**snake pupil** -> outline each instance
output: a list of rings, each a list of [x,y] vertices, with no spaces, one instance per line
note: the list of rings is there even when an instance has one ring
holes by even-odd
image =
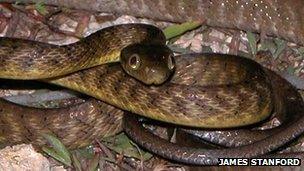
[[[129,64],[132,69],[138,69],[138,68],[140,64],[140,58],[137,54],[133,54],[129,59]]]

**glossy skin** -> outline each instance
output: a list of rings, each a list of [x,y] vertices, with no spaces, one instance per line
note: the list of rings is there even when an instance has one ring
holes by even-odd
[[[152,45],[134,44],[136,45],[131,45],[127,47],[122,50],[120,60],[123,68],[128,74],[132,76],[138,80],[143,80],[144,83],[150,85],[152,84],[157,85],[161,84],[171,76],[174,70],[175,66],[173,55],[173,52],[169,48],[165,46],[156,45]]]
[[[229,28],[261,33],[264,35],[282,38],[289,41],[302,45],[304,45],[304,1],[302,0],[219,0],[193,0],[189,1],[181,0],[139,0],[122,0],[118,1],[99,0],[97,3],[93,0],[82,5],[77,3],[72,3],[73,0],[58,1],[52,0],[44,0],[44,3],[53,5],[62,6],[78,9],[83,9],[93,11],[112,13],[124,15],[129,15],[163,21],[169,21],[177,23],[192,21],[198,21],[213,27]],[[34,0],[24,0],[21,2],[37,2]],[[3,0],[7,2],[16,2],[16,0]]]
[[[175,74],[170,81],[160,86],[147,86],[127,76],[118,65],[106,66],[101,66],[77,72],[64,77],[45,80],[44,81],[69,88],[89,95],[122,109],[133,112],[140,115],[166,122],[189,126],[209,128],[225,128],[243,126],[259,122],[269,116],[273,107],[272,100],[272,93],[270,89],[268,80],[261,67],[255,62],[251,60],[234,56],[214,54],[197,54],[175,58]],[[194,74],[199,76],[194,78],[199,81],[189,82]],[[215,74],[218,79],[213,79]],[[193,85],[187,85],[186,82],[187,82]],[[236,79],[231,79],[232,75]],[[207,85],[198,85],[198,83]]]
[[[101,30],[75,43],[68,45],[60,46],[20,39],[10,38],[0,38],[0,78],[19,79],[32,79],[51,78],[103,64],[110,63],[114,63],[118,61],[124,66],[126,72],[138,80],[146,84],[163,84],[174,71],[174,62],[172,58],[172,52],[165,45],[165,38],[161,30],[153,26],[144,24],[127,24],[109,27]],[[72,148],[78,148],[87,145],[96,138],[112,135],[121,130],[121,123],[122,111],[103,103],[92,100],[81,105],[68,108],[58,109],[39,109],[26,107],[11,103],[0,99],[0,144],[9,145],[25,142],[30,142],[36,145],[41,145],[46,143],[40,133],[51,132],[60,138],[67,147]],[[134,54],[138,54],[141,67],[131,70],[129,59]],[[152,72],[144,73],[144,69],[159,72]],[[132,44],[137,44],[136,48],[130,48]],[[119,61],[121,56],[124,61]]]
[[[150,87],[137,81],[133,78],[127,75],[118,64],[99,66],[89,69],[81,71],[59,78],[43,81],[68,87],[103,100],[108,103],[117,105],[126,110],[138,110],[138,113],[146,116],[169,122],[201,126],[226,127],[254,123],[269,116],[272,109],[271,92],[268,86],[268,81],[259,65],[255,62],[251,60],[234,56],[213,54],[197,54],[195,55],[187,55],[175,57],[175,73],[169,82],[157,87],[154,86]],[[64,141],[68,146],[77,147],[77,145],[70,145],[70,141],[76,144],[87,144],[89,141],[82,142],[81,137],[88,137],[89,140],[95,136],[94,131],[98,132],[100,136],[107,135],[101,128],[112,128],[121,124],[121,120],[114,118],[122,116],[113,109],[111,113],[107,112],[103,113],[106,121],[102,122],[102,117],[88,109],[79,109],[80,114],[84,116],[79,122],[70,117],[69,112],[64,110],[44,111],[39,112],[39,109],[23,108],[20,106],[7,104],[3,101],[3,112],[0,117],[5,124],[0,125],[0,129],[4,130],[10,134],[2,134],[2,142],[15,144],[24,141],[39,144],[41,137],[37,136],[42,131],[48,130],[62,137],[60,132],[65,132],[74,136],[65,138]],[[58,121],[68,121],[68,119],[76,123],[70,124],[73,128],[72,130],[66,129],[66,124]],[[94,130],[88,129],[86,133],[77,135],[77,132],[82,132],[83,127],[94,127]],[[100,106],[101,109],[95,109],[92,106],[92,111],[103,111],[104,107]],[[10,110],[17,108],[15,116]],[[16,141],[11,141],[9,136],[14,136]],[[108,125],[107,120],[114,120]],[[47,122],[50,127],[43,127]],[[47,116],[47,112],[55,114]],[[150,51],[143,51],[142,55]],[[246,97],[246,101],[241,99]],[[94,120],[99,123],[89,121]],[[51,117],[51,121],[47,120]],[[217,112],[221,110],[224,112]]]
[[[220,131],[223,132],[222,138],[213,137],[211,131],[203,131],[203,135],[207,132],[211,134],[209,141],[215,143],[219,142],[222,147],[223,143],[220,141],[235,143],[233,147],[229,148],[211,149],[208,143],[206,149],[206,143],[199,145],[195,143],[194,147],[187,144],[182,145],[169,142],[153,134],[143,127],[142,125],[136,117],[130,113],[124,116],[125,118],[124,127],[125,131],[136,143],[150,151],[167,159],[173,160],[182,163],[194,165],[216,165],[218,161],[218,158],[240,158],[261,157],[275,150],[293,140],[304,132],[304,110],[304,104],[300,95],[294,87],[290,83],[274,74],[269,72],[268,74],[274,79],[272,83],[277,86],[283,95],[280,99],[285,105],[286,109],[285,113],[287,117],[285,122],[280,126],[264,132],[255,130],[236,130],[233,132],[244,132],[236,135],[240,137],[235,137],[234,134],[229,134],[229,131]],[[289,156],[297,156],[297,154],[289,154]],[[183,139],[187,139],[187,135],[181,138]],[[283,154],[276,157],[284,156]],[[246,140],[242,140],[243,137]],[[250,142],[247,141],[249,138]]]
[[[12,38],[0,38],[0,78],[17,79],[40,79],[51,78],[64,75],[88,68],[103,64],[116,62],[120,61],[121,51],[126,47],[133,44],[145,44],[145,47],[137,47],[137,49],[132,49],[132,53],[138,53],[148,48],[158,53],[157,55],[153,55],[151,59],[149,59],[150,55],[142,55],[143,59],[140,60],[143,66],[146,60],[154,60],[158,62],[157,65],[151,65],[145,66],[151,70],[158,70],[160,71],[150,75],[148,79],[146,77],[142,78],[142,73],[140,73],[136,70],[128,71],[129,67],[124,67],[128,73],[132,73],[135,78],[147,84],[163,84],[173,72],[173,62],[169,69],[168,64],[169,59],[172,60],[172,53],[165,44],[165,38],[161,30],[151,25],[141,24],[124,24],[108,27],[96,32],[81,40],[75,43],[61,46],[27,40]],[[124,60],[129,57],[126,55],[133,55],[125,50]],[[127,66],[130,64],[123,61],[122,66]],[[158,50],[160,46],[162,50]]]
[[[127,3],[120,3],[104,1],[105,5],[99,6],[93,6],[93,9],[104,10],[111,10],[105,12],[112,12],[128,14],[144,17],[144,16],[156,19],[176,21],[180,22],[192,20],[202,21],[212,26],[234,28],[245,30],[248,30],[274,36],[281,37],[299,44],[304,44],[304,40],[303,17],[303,1],[299,0],[277,1],[278,0],[260,1],[259,0],[249,1],[223,0],[215,1],[193,0],[188,2],[177,0],[168,1],[164,0],[148,0],[135,4],[133,0],[123,0]],[[50,0],[45,2],[55,5],[62,5],[69,6],[74,4],[70,3]],[[78,5],[73,8],[82,7]],[[149,10],[142,10],[149,8]],[[122,8],[122,4],[125,6]]]
[[[295,122],[300,118],[302,113],[297,111],[303,107],[301,102],[302,98],[299,94],[295,92],[295,88],[288,83],[282,78],[276,74],[271,71],[267,69],[267,74],[271,79],[271,85],[273,92],[274,110],[271,118],[276,119],[280,122],[279,126],[275,127],[271,129],[256,129],[256,127],[261,125],[256,125],[248,126],[243,128],[235,129],[229,129],[207,130],[183,129],[180,130],[196,137],[202,140],[225,147],[234,147],[246,145],[263,139],[268,137],[277,132],[283,131],[289,125],[291,125]],[[292,104],[294,105],[289,104],[292,99],[299,102]],[[290,106],[293,106],[295,112],[290,111]],[[286,99],[288,100],[281,100]]]
[[[31,143],[36,147],[40,147],[47,144],[46,140],[42,135],[42,133],[50,133],[58,137],[65,146],[70,149],[74,149],[87,146],[98,138],[100,138],[114,135],[122,130],[122,121],[123,111],[94,99],[87,100],[84,103],[66,107],[54,109],[45,109],[23,106],[0,99],[0,142],[1,146],[12,145],[23,143]]]

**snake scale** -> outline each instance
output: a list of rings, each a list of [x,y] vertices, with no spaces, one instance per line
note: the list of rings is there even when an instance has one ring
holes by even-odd
[[[139,4],[143,6],[148,4],[151,9],[161,3],[163,8],[151,10],[154,15],[142,12],[134,15],[149,15],[153,18],[160,19],[175,21],[196,20],[205,21],[208,25],[232,28],[238,28],[244,30],[248,30],[260,32],[266,35],[271,35],[284,38],[303,45],[303,19],[300,17],[302,12],[301,7],[303,7],[303,2],[295,0],[285,1],[249,1],[251,2],[243,1],[194,1],[190,3],[182,3],[180,0],[169,4],[164,1],[151,1],[147,0],[142,3],[132,3],[128,1],[123,2],[127,2],[123,12],[129,13],[136,12],[134,9],[141,10],[140,6],[135,4]],[[77,78],[77,84],[87,78],[82,75],[91,76],[89,70],[55,80],[50,81],[57,84],[62,84],[61,81],[71,80],[67,78]],[[185,125],[190,125],[191,121],[179,123]],[[83,91],[84,87],[78,87],[77,91]],[[134,112],[142,114],[142,111],[130,110]],[[161,115],[160,117],[155,117],[155,119],[164,119]],[[98,67],[98,72],[105,70]],[[116,104],[116,106],[123,106],[126,104]],[[180,86],[181,88],[186,90],[185,86]],[[167,11],[168,15],[162,15]],[[74,87],[71,83],[68,87]],[[120,4],[116,4],[118,9]],[[131,7],[136,7],[131,10],[130,11]],[[95,81],[94,79],[90,79],[90,81]],[[156,87],[154,89],[162,90]],[[247,87],[251,89],[254,87]],[[174,6],[175,3],[178,6]],[[265,118],[266,116],[261,117]]]
[[[270,71],[266,70],[267,74],[272,78],[272,84],[279,96],[277,98],[278,102],[283,108],[282,113],[276,113],[277,117],[281,117],[282,125],[269,129],[263,130],[251,129],[256,127],[256,125],[251,127],[225,130],[226,129],[212,130],[191,130],[188,128],[177,131],[177,142],[183,142],[179,144],[173,143],[156,136],[142,126],[142,125],[137,118],[131,115],[125,115],[124,127],[127,134],[131,136],[136,143],[155,153],[168,159],[188,164],[203,165],[216,165],[219,157],[222,158],[239,158],[262,157],[268,157],[264,155],[282,146],[301,134],[304,130],[303,126],[304,122],[303,112],[304,104],[301,96],[292,85],[282,78]],[[194,55],[196,61],[200,56],[198,55]],[[187,134],[195,135],[195,139]],[[190,71],[196,68],[188,68]],[[298,157],[295,153],[295,156],[290,155],[294,157]],[[191,145],[189,148],[189,143],[193,143]],[[303,157],[303,153],[299,156]],[[188,72],[192,74],[195,72]],[[192,138],[194,140],[188,140]],[[187,140],[190,142],[185,142]]]
[[[166,83],[161,86],[148,86],[127,75],[119,65],[103,65],[79,71],[63,77],[48,78],[42,81],[67,87],[84,93],[120,108],[126,110],[152,118],[182,125],[205,127],[233,127],[255,123],[266,118],[272,109],[271,93],[268,81],[259,65],[255,62],[231,56],[222,62],[222,56],[214,56],[214,58],[203,58],[198,62],[178,62],[175,75],[170,83]],[[164,40],[160,30],[153,26],[142,24],[129,24],[110,27],[102,30],[77,43],[62,47],[28,41],[26,44],[24,40],[4,38],[0,40],[0,48],[1,60],[5,62],[12,61],[7,65],[2,65],[3,78],[7,78],[6,73],[13,74],[17,77],[9,76],[15,79],[20,77],[22,72],[27,76],[33,74],[48,73],[47,77],[57,76],[48,70],[47,65],[41,66],[43,59],[47,59],[47,63],[56,74],[52,64],[59,64],[53,61],[51,57],[60,55],[67,58],[73,54],[64,52],[61,48],[73,49],[74,46],[79,47],[83,44],[85,48],[81,48],[76,54],[85,53],[87,58],[98,56],[107,57],[120,51],[111,48],[111,44],[105,42],[105,48],[98,42],[94,45],[95,40],[109,39],[106,34],[124,34],[127,43],[117,49],[124,47],[121,54],[123,60],[134,53],[141,57],[142,61],[148,61],[151,50],[138,50],[138,44],[140,37],[143,43],[150,38]],[[20,117],[15,121],[8,119],[6,111],[2,110],[3,116],[1,120],[3,127],[3,142],[8,141],[8,135],[14,135],[16,141],[19,142],[30,136],[20,136],[22,131],[27,130],[27,135],[31,135],[36,131],[42,130],[46,131],[47,127],[36,129],[38,123],[42,120],[48,120],[40,115],[33,115],[25,118],[23,114],[27,111],[21,112]],[[170,71],[171,67],[167,65],[171,54],[165,47],[162,51],[157,45],[158,50],[157,55],[162,57],[163,62],[151,63],[141,63],[143,70],[138,76],[148,75],[152,78],[150,72],[146,73],[146,68],[158,66],[164,67],[163,72]],[[192,65],[198,66],[203,65],[206,69],[204,73],[200,78],[196,78],[200,84],[206,84],[206,86],[202,87],[195,83],[190,83],[194,86],[187,85],[188,80],[194,78],[184,77],[182,69]],[[87,42],[92,41],[89,47],[101,46],[100,50],[95,53],[83,51],[88,47]],[[54,132],[67,132],[53,121],[54,127],[58,126],[58,130],[50,130]],[[135,33],[140,31],[149,36],[129,36]],[[216,80],[211,77],[215,72],[218,76],[223,75],[223,79]],[[89,119],[84,118],[79,124],[92,124]],[[218,83],[220,86],[212,88],[207,84]],[[26,119],[34,120],[25,126],[19,123],[26,123]],[[26,60],[29,56],[33,58],[29,64]],[[73,131],[77,132],[76,125]],[[41,67],[37,71],[36,66]],[[155,75],[163,75],[161,72]],[[169,57],[164,59],[163,55]],[[25,77],[26,80],[32,77]],[[127,30],[131,30],[129,35]],[[222,72],[223,68],[227,72]],[[165,74],[165,79],[169,76]],[[236,79],[226,79],[231,77]],[[160,91],[165,93],[160,95]],[[204,115],[200,114],[204,110]],[[58,52],[54,55],[53,51]],[[164,61],[165,65],[161,65]]]

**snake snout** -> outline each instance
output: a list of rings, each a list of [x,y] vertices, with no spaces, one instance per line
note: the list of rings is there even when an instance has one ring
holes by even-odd
[[[164,72],[160,70],[154,69],[150,69],[149,73],[146,73],[151,76],[150,79],[149,84],[158,85],[162,84],[167,81],[170,76],[171,76],[171,72]]]

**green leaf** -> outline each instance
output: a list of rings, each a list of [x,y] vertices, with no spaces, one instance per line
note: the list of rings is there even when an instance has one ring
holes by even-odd
[[[62,156],[57,153],[54,149],[47,147],[42,147],[42,150],[47,154],[55,159],[59,161],[65,165],[71,167],[71,161],[68,160]]]
[[[277,48],[277,47],[274,41],[268,39],[268,40],[263,41],[261,44],[260,48],[257,50],[264,51],[270,51],[272,55],[276,52]]]
[[[70,155],[71,156],[68,150],[67,149],[55,135],[50,134],[42,133],[42,135],[48,142],[53,148],[52,149],[54,152],[55,153],[62,158],[65,162],[64,161],[65,165],[67,162],[69,167],[71,164],[71,159]]]
[[[116,160],[111,158],[105,157],[101,157],[101,159],[107,161],[111,163],[116,163]]]
[[[295,72],[295,68],[294,68],[290,66],[287,68],[287,73],[293,75]]]
[[[299,49],[298,47],[298,51],[303,58],[304,56],[304,47],[300,47]]]
[[[76,171],[82,171],[81,163],[80,162],[77,156],[77,153],[79,152],[76,151],[72,153],[72,159],[74,168],[75,166]]]
[[[93,146],[88,146],[80,149],[76,149],[75,152],[77,152],[80,156],[88,159],[92,159],[93,158],[95,154],[94,151]]]
[[[246,58],[251,59],[252,57],[250,53],[247,53],[242,51],[238,51],[237,53],[238,55]]]
[[[202,53],[213,53],[213,51],[211,47],[209,46],[202,45]]]
[[[276,51],[273,55],[273,56],[275,59],[279,57],[279,56],[283,51],[286,47],[287,43],[287,42],[281,39],[275,39],[275,42],[277,47]]]
[[[183,54],[194,53],[193,51],[188,48],[183,48],[177,45],[173,44],[167,46],[174,52]]]
[[[200,22],[185,22],[185,23],[173,25],[168,27],[165,30],[164,28],[164,33],[166,37],[167,40],[183,34],[188,31],[192,30],[198,27],[203,23]]]
[[[40,14],[45,15],[48,13],[48,12],[45,7],[44,3],[41,1],[35,4],[35,8]]]
[[[23,4],[23,0],[16,0],[14,4],[17,5],[21,4],[22,2]]]
[[[131,157],[139,159],[147,160],[151,158],[152,156],[151,154],[142,150],[138,151],[138,150],[132,143],[132,142],[125,134],[121,133],[116,136],[112,137],[104,138],[103,140],[108,148],[120,154],[123,154],[128,157]]]
[[[136,148],[139,155],[144,161],[150,159],[153,155],[149,153],[145,152],[143,154],[143,150],[140,149],[137,144],[131,141],[129,142]]]
[[[93,171],[97,170],[98,164],[99,164],[100,156],[99,155],[95,155],[94,157],[90,162],[87,169],[85,169],[89,171]]]
[[[256,34],[252,34],[254,33],[248,31],[247,33],[247,37],[251,51],[251,52],[254,57],[257,53],[257,41],[255,35]]]

